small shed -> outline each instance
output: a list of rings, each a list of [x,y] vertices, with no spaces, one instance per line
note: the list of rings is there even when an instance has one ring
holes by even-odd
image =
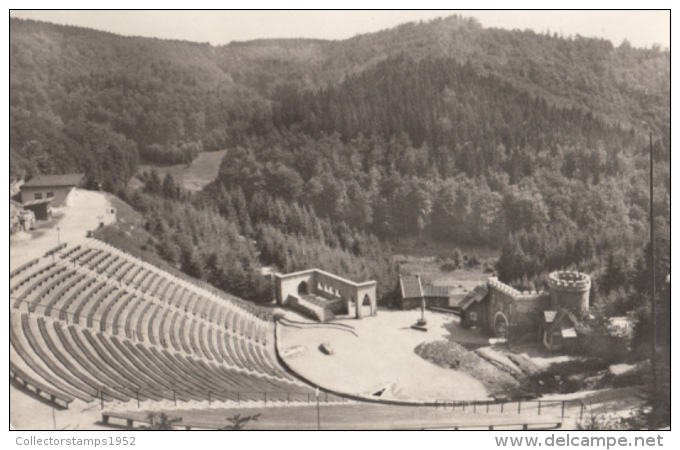
[[[423,287],[423,295],[426,301],[427,307],[433,307],[444,308],[448,309],[450,306],[450,291],[448,286],[437,286],[427,285]]]
[[[541,341],[545,348],[551,351],[570,351],[575,349],[578,336],[577,329],[579,323],[578,319],[572,313],[565,309],[549,310],[543,311],[542,321],[539,330]]]
[[[23,203],[22,207],[25,210],[33,212],[36,220],[43,220],[43,221],[51,219],[52,215],[52,206],[51,208],[52,199],[33,200]]]
[[[484,302],[488,294],[486,283],[475,287],[459,304],[458,307],[460,309],[461,325],[463,328],[478,327],[483,326],[482,322],[486,316],[483,311],[485,307]]]
[[[398,308],[403,310],[420,308],[423,297],[423,290],[419,275],[400,275],[399,280],[397,304]]]

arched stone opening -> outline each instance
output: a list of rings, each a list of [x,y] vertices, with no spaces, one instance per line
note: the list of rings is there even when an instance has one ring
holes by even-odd
[[[301,295],[305,295],[309,294],[309,290],[307,282],[303,281],[298,285],[298,294]]]
[[[510,325],[507,317],[504,313],[499,311],[495,314],[494,319],[494,333],[496,337],[501,338],[507,338],[509,334]]]
[[[375,306],[372,300],[370,295],[368,293],[364,295],[362,300],[361,301],[361,307],[369,306],[369,315],[373,316],[376,312],[375,310]]]

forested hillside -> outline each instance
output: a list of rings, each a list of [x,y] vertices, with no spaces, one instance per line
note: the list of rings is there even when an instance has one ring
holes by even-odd
[[[502,280],[526,287],[539,287],[543,273],[556,268],[576,267],[594,274],[594,298],[603,298],[612,310],[621,311],[640,304],[637,282],[643,274],[647,234],[647,135],[653,133],[656,165],[656,207],[661,243],[670,237],[670,52],[657,49],[643,50],[598,39],[482,28],[474,19],[454,17],[423,23],[414,23],[342,41],[303,40],[266,40],[232,43],[225,46],[120,36],[86,29],[10,19],[10,178],[27,178],[39,173],[85,171],[89,183],[120,194],[146,213],[160,253],[179,267],[249,298],[263,298],[267,291],[257,289],[261,264],[288,271],[314,264],[355,278],[377,278],[382,294],[392,288],[396,278],[388,243],[399,236],[410,235],[503,249],[496,268]],[[160,164],[189,163],[199,151],[227,149],[217,180],[198,195],[178,191],[174,180],[147,173],[145,193],[123,192],[139,161]],[[228,236],[230,251],[218,244],[215,229]],[[661,281],[670,267],[659,267]]]
[[[223,148],[240,135],[263,131],[256,125],[267,121],[268,103],[244,86],[233,82],[216,63],[218,50],[208,45],[137,38],[128,38],[86,29],[10,19],[10,123],[11,177],[78,170],[86,171],[90,183],[102,183],[106,189],[113,190],[123,187],[134,173],[138,159],[163,163],[189,162],[199,151]]]
[[[265,134],[275,127],[296,119],[301,105],[290,104],[300,91],[314,95],[318,101],[332,100],[318,90],[332,88],[350,76],[357,76],[386,60],[402,59],[400,70],[408,70],[426,58],[436,71],[453,64],[465,67],[471,75],[492,83],[498,80],[546,104],[576,108],[613,124],[640,129],[644,120],[668,144],[670,55],[667,51],[634,49],[624,45],[615,48],[608,41],[482,28],[475,20],[455,17],[423,23],[407,25],[342,41],[300,40],[267,40],[237,43],[218,47],[196,43],[124,37],[97,31],[10,18],[10,113],[12,165],[11,177],[69,170],[73,167],[87,172],[93,182],[101,182],[110,189],[121,186],[125,178],[131,177],[137,156],[148,162],[174,163],[190,161],[198,151],[219,149],[243,143],[248,136]],[[361,120],[369,112],[362,106],[353,114],[330,118],[304,118],[313,133],[331,128],[347,135],[349,127],[359,123],[363,132],[368,125]],[[470,110],[462,110],[454,117],[434,116],[437,130],[421,130],[425,116],[403,129],[418,146],[423,134],[441,132]],[[450,101],[456,85],[443,92],[438,88],[449,79],[399,94],[430,92],[423,98],[411,99],[422,104],[437,96]],[[379,132],[392,132],[403,123],[381,124]],[[376,104],[378,115],[385,114],[391,104]],[[105,143],[110,149],[92,148],[91,141]],[[370,83],[354,81],[354,86],[372,89]],[[434,104],[430,115],[441,112],[441,107]],[[391,74],[408,82],[407,74]],[[105,152],[109,162],[99,162]]]

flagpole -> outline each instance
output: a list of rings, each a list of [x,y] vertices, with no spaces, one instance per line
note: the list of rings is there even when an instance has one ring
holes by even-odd
[[[654,188],[653,183],[653,155],[652,134],[650,131],[649,136],[650,168],[650,187],[650,212],[649,216],[650,224],[650,260],[652,276],[651,291],[652,337],[652,351],[651,360],[653,385],[656,386],[656,344],[657,340],[656,333],[656,294],[655,253],[654,230],[654,199],[653,192]]]

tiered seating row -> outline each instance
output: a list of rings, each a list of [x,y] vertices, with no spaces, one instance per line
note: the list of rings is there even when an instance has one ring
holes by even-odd
[[[30,261],[26,263],[14,270],[10,272],[10,279],[11,279],[28,269],[32,267],[40,261],[40,260],[41,259],[37,258],[35,259]]]
[[[26,302],[29,295],[39,288],[45,286],[45,283],[49,283],[53,279],[59,279],[59,275],[66,271],[66,268],[54,265],[50,265],[38,272],[42,276],[33,276],[29,277],[23,281],[10,292],[10,295],[18,293],[21,287],[30,280],[33,281],[23,292],[16,297],[13,307],[18,309],[22,303]]]
[[[30,312],[34,312],[42,300],[64,283],[70,281],[76,276],[76,272],[64,270],[62,271],[58,271],[49,279],[40,284],[42,288],[35,294],[34,299],[30,302],[29,309]],[[24,301],[27,301],[28,297],[24,297]]]
[[[85,293],[86,290],[96,283],[96,279],[89,279],[87,283],[77,290],[65,305],[60,314],[60,319],[65,321],[70,305],[80,296],[80,300],[73,314],[74,323],[79,324],[81,316],[86,315],[87,319],[88,326],[92,326],[93,320],[93,313],[100,303],[104,302],[112,292],[118,288],[107,286],[105,282],[101,282],[95,285],[89,292]],[[89,312],[85,315],[84,311],[86,307],[89,307]],[[93,294],[100,293],[95,297]]]
[[[66,259],[69,258],[78,251],[82,248],[81,245],[76,245],[68,250],[62,254],[62,259]]]
[[[96,241],[92,246],[98,249],[118,255],[132,262],[133,264],[154,272],[165,278],[166,277],[173,280],[172,283],[181,285],[189,289],[194,292],[200,292],[202,296],[212,301],[216,301],[219,303],[228,303],[231,307],[248,316],[251,316],[259,320],[263,320],[249,309],[238,299],[227,296],[226,295],[222,298],[218,298],[215,294],[200,287],[183,280],[178,279],[167,273],[131,255],[125,253],[101,241]],[[163,292],[161,296],[167,299],[167,292]]]
[[[92,297],[96,299],[87,317],[88,326],[92,326],[103,302],[103,310],[99,319],[101,331],[117,334],[120,328],[121,320],[125,320],[126,337],[132,337],[132,330],[137,330],[137,339],[143,340],[142,323],[143,314],[139,314],[134,324],[134,313],[143,300],[133,295],[125,296],[126,292],[122,290],[113,296],[108,296],[116,288],[110,288],[105,295],[95,295],[106,285],[103,281],[86,295],[82,295],[92,282],[84,284],[69,297],[61,310],[60,319],[66,320],[68,309],[77,296],[81,294],[81,300],[74,314],[74,322],[79,323],[81,314],[85,306],[85,301]],[[167,333],[175,351],[183,351],[188,354],[194,354],[211,360],[213,357],[206,342],[203,321],[198,328],[195,320],[191,322],[191,330],[186,330],[186,318],[182,317],[179,323],[179,330],[175,329],[179,315],[175,314]],[[225,327],[231,331],[237,331],[239,335],[248,339],[260,340],[263,332],[257,333],[257,324],[247,321],[245,317],[220,305],[210,302],[203,302],[203,308],[211,304],[210,316],[225,320]],[[33,302],[29,311],[34,312],[39,301],[51,291],[70,277],[78,276],[58,291],[47,303],[45,315],[50,316],[53,307],[68,290],[83,280],[86,276],[72,271],[65,277],[57,278],[47,284]],[[264,374],[271,375],[275,373],[259,361],[256,352],[246,352],[245,342],[235,346],[238,357],[225,358],[220,354],[222,360],[239,362],[238,366],[242,368],[251,368]],[[55,273],[61,273],[67,269],[55,266],[52,271],[37,280],[25,293],[32,291],[35,285],[41,285]],[[181,291],[178,297],[181,306],[183,297],[192,302],[198,297],[189,293],[185,288],[175,284],[173,292]],[[102,251],[96,250],[89,253],[87,249],[80,253],[90,260],[94,258],[104,259],[109,257]],[[113,308],[123,299],[113,315],[113,319],[109,321]],[[167,349],[167,340],[161,339],[161,344]],[[199,328],[202,332],[197,336]],[[165,335],[165,328],[161,334]],[[179,335],[179,346],[177,339]]]
[[[309,392],[309,388],[302,385],[277,363],[272,348],[267,346],[268,336],[273,334],[272,323],[203,289],[185,282],[116,250],[79,246],[65,251],[59,263],[46,265],[30,273],[26,267],[15,274],[28,273],[11,289],[18,297],[14,307],[28,301],[30,313],[44,305],[45,318],[20,314],[21,328],[11,327],[12,350],[32,372],[38,380],[42,378],[63,394],[88,401],[102,394],[108,399],[126,401],[135,396],[152,399],[171,398],[194,400],[247,398],[250,392],[259,401],[263,391]],[[58,322],[52,313],[56,308],[60,312]],[[69,271],[67,259],[73,262],[73,269]],[[68,325],[68,318],[72,315],[74,325]],[[122,325],[126,333],[118,334]]]
[[[59,322],[48,322],[41,318],[31,318],[25,314],[21,314],[21,329],[39,362],[30,358],[16,336],[14,323],[11,328],[11,342],[23,360],[29,359],[36,373],[51,380],[57,391],[63,391],[66,395],[89,401],[103,394],[106,400],[126,401],[138,395],[143,399],[220,400],[261,400],[263,392],[282,391],[294,393],[310,392],[310,388],[281,382],[275,383],[257,376],[234,371],[225,366],[139,344],[102,333],[96,334],[73,325],[65,327]]]
[[[65,408],[74,400],[72,397],[56,390],[29,375],[21,369],[10,359],[10,379],[13,380],[27,389],[34,391],[37,396],[47,396],[47,399],[53,403]]]
[[[104,261],[100,261],[100,263],[95,266],[91,268],[96,271],[101,274],[107,273],[107,271],[113,267],[114,267],[115,262],[116,264],[120,259],[120,257],[111,255],[111,257],[107,259],[105,263],[103,265],[102,262]]]
[[[221,323],[225,316],[224,311],[231,308],[222,302],[219,303],[198,295],[194,292],[190,292],[187,288],[173,281],[161,280],[156,281],[157,278],[163,278],[161,275],[144,270],[140,267],[133,268],[133,265],[128,265],[122,273],[115,274],[120,280],[137,284],[145,291],[155,282],[156,287],[148,294],[157,294],[161,298],[167,299],[168,304],[174,305],[179,309],[183,309],[211,322]],[[258,324],[250,325],[254,322],[237,313],[231,316],[235,320],[226,327],[240,335],[259,340],[263,333],[257,331],[257,327],[265,326],[267,321],[257,320]],[[152,278],[147,284],[143,280]],[[244,323],[249,324],[246,329]],[[143,273],[140,278],[139,273]],[[267,340],[263,339],[263,343]]]
[[[14,295],[23,287],[27,285],[32,281],[36,280],[42,275],[48,272],[56,267],[56,263],[52,263],[42,267],[38,270],[33,272],[29,275],[21,279],[18,283],[11,287],[10,291],[10,295]],[[24,270],[20,267],[16,272],[18,273]],[[31,264],[32,267],[34,264]]]
[[[65,248],[67,245],[66,243],[62,243],[46,252],[44,255],[44,257],[49,257],[57,253],[61,250]]]
[[[40,358],[36,360],[32,355],[34,354],[39,355],[31,350],[31,346],[23,343],[20,336],[26,337],[23,331],[19,333],[16,332],[14,323],[10,323],[10,340],[11,346],[18,356],[14,361],[20,361],[26,364],[35,373],[63,394],[88,402],[92,400],[92,396],[85,393],[74,387],[70,383],[63,381],[52,371],[45,367],[39,362]]]
[[[76,285],[87,278],[84,274],[76,275],[74,271],[74,277],[52,296],[45,308],[44,314],[47,316],[51,316],[51,312],[53,307],[64,297],[66,293]]]

